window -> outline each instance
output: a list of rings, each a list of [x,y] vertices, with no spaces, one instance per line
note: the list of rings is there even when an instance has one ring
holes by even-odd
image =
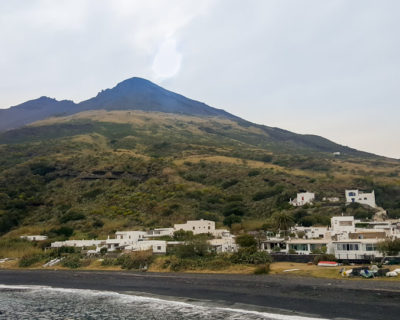
[[[290,244],[290,249],[292,249],[296,251],[308,251],[308,245],[306,244]]]
[[[341,226],[352,226],[352,221],[340,221],[339,224]]]
[[[355,192],[349,192],[349,196],[351,197],[356,196]]]
[[[342,251],[358,251],[359,249],[359,244],[349,243],[341,243],[337,244],[337,250]]]
[[[160,251],[161,251],[161,246],[157,246],[157,250]]]
[[[310,250],[313,251],[319,249],[323,249],[321,248],[326,247],[326,244],[310,244]]]
[[[193,230],[195,230],[195,227],[193,225]]]
[[[208,230],[210,230],[210,226],[208,226]]]
[[[366,244],[365,247],[366,251],[377,251],[377,249],[376,244]]]

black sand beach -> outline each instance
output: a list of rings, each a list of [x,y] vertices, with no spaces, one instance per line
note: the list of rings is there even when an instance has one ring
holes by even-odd
[[[59,271],[25,270],[0,270],[0,284],[9,285],[41,285],[62,288],[88,289],[106,291],[113,291],[123,293],[135,292],[190,299],[206,300],[237,308],[247,305],[249,309],[262,307],[280,309],[329,318],[339,318],[384,320],[399,319],[400,315],[400,283],[396,282],[320,279],[314,278],[287,276],[215,275],[193,274],[177,274],[87,271]]]

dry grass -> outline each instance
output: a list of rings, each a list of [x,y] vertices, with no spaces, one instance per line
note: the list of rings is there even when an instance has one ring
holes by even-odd
[[[289,275],[305,276],[322,278],[337,279],[355,280],[364,279],[360,277],[350,278],[341,277],[343,276],[338,272],[344,267],[343,266],[333,267],[319,267],[315,265],[311,265],[303,263],[280,262],[276,262],[271,264],[271,269],[270,274],[275,274],[284,275],[291,276]],[[373,280],[398,281],[400,281],[400,276],[396,277],[381,277],[373,279],[365,279],[370,281]],[[392,270],[399,268],[399,266],[390,266],[389,269]],[[284,272],[284,270],[289,270],[291,269],[299,269],[298,271]],[[347,266],[346,269],[351,269],[351,266]]]
[[[0,244],[0,258],[20,258],[25,255],[29,254],[33,254],[42,253],[42,249],[34,247],[26,245],[21,245],[17,244],[12,247],[6,246]]]
[[[9,232],[1,238],[18,238],[23,235],[40,235],[43,231],[44,233],[45,229],[43,226],[33,225],[31,226],[23,226]]]
[[[183,273],[192,273],[215,274],[253,274],[256,267],[249,265],[231,265],[231,266],[224,268],[216,270],[204,269],[200,268],[192,270],[180,271]],[[151,265],[148,271],[151,272],[165,272],[163,273],[171,272],[169,268],[164,268],[163,266],[165,261],[168,257],[161,256],[156,258],[154,262]]]

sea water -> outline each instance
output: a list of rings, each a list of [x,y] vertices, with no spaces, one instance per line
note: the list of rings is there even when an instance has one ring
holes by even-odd
[[[0,319],[118,319],[152,320],[159,319],[166,320],[189,319],[208,319],[216,320],[220,319],[245,320],[260,319],[283,320],[297,320],[318,319],[294,315],[287,315],[222,307],[213,305],[190,303],[130,294],[122,294],[115,292],[56,288],[40,286],[16,286],[0,285]]]

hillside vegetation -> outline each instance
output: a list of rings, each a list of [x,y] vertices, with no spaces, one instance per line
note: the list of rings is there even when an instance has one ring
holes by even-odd
[[[51,118],[17,130],[8,131],[0,135],[0,233],[3,238],[12,238],[24,234],[47,234],[50,240],[72,238],[89,238],[106,237],[117,230],[165,227],[191,219],[203,218],[212,220],[237,232],[243,229],[268,229],[273,227],[273,217],[283,212],[289,214],[293,222],[305,225],[328,224],[330,216],[344,212],[362,218],[371,218],[373,211],[360,206],[345,207],[343,197],[345,188],[375,189],[378,204],[388,210],[391,217],[400,217],[400,170],[399,161],[359,153],[333,157],[331,152],[316,152],[299,141],[285,140],[283,130],[273,137],[260,126],[220,117],[200,117],[138,111],[88,111],[64,117]],[[318,201],[313,207],[293,208],[287,203],[296,193],[305,190],[316,192]],[[342,199],[341,203],[331,204],[320,201],[325,196],[336,196]]]

